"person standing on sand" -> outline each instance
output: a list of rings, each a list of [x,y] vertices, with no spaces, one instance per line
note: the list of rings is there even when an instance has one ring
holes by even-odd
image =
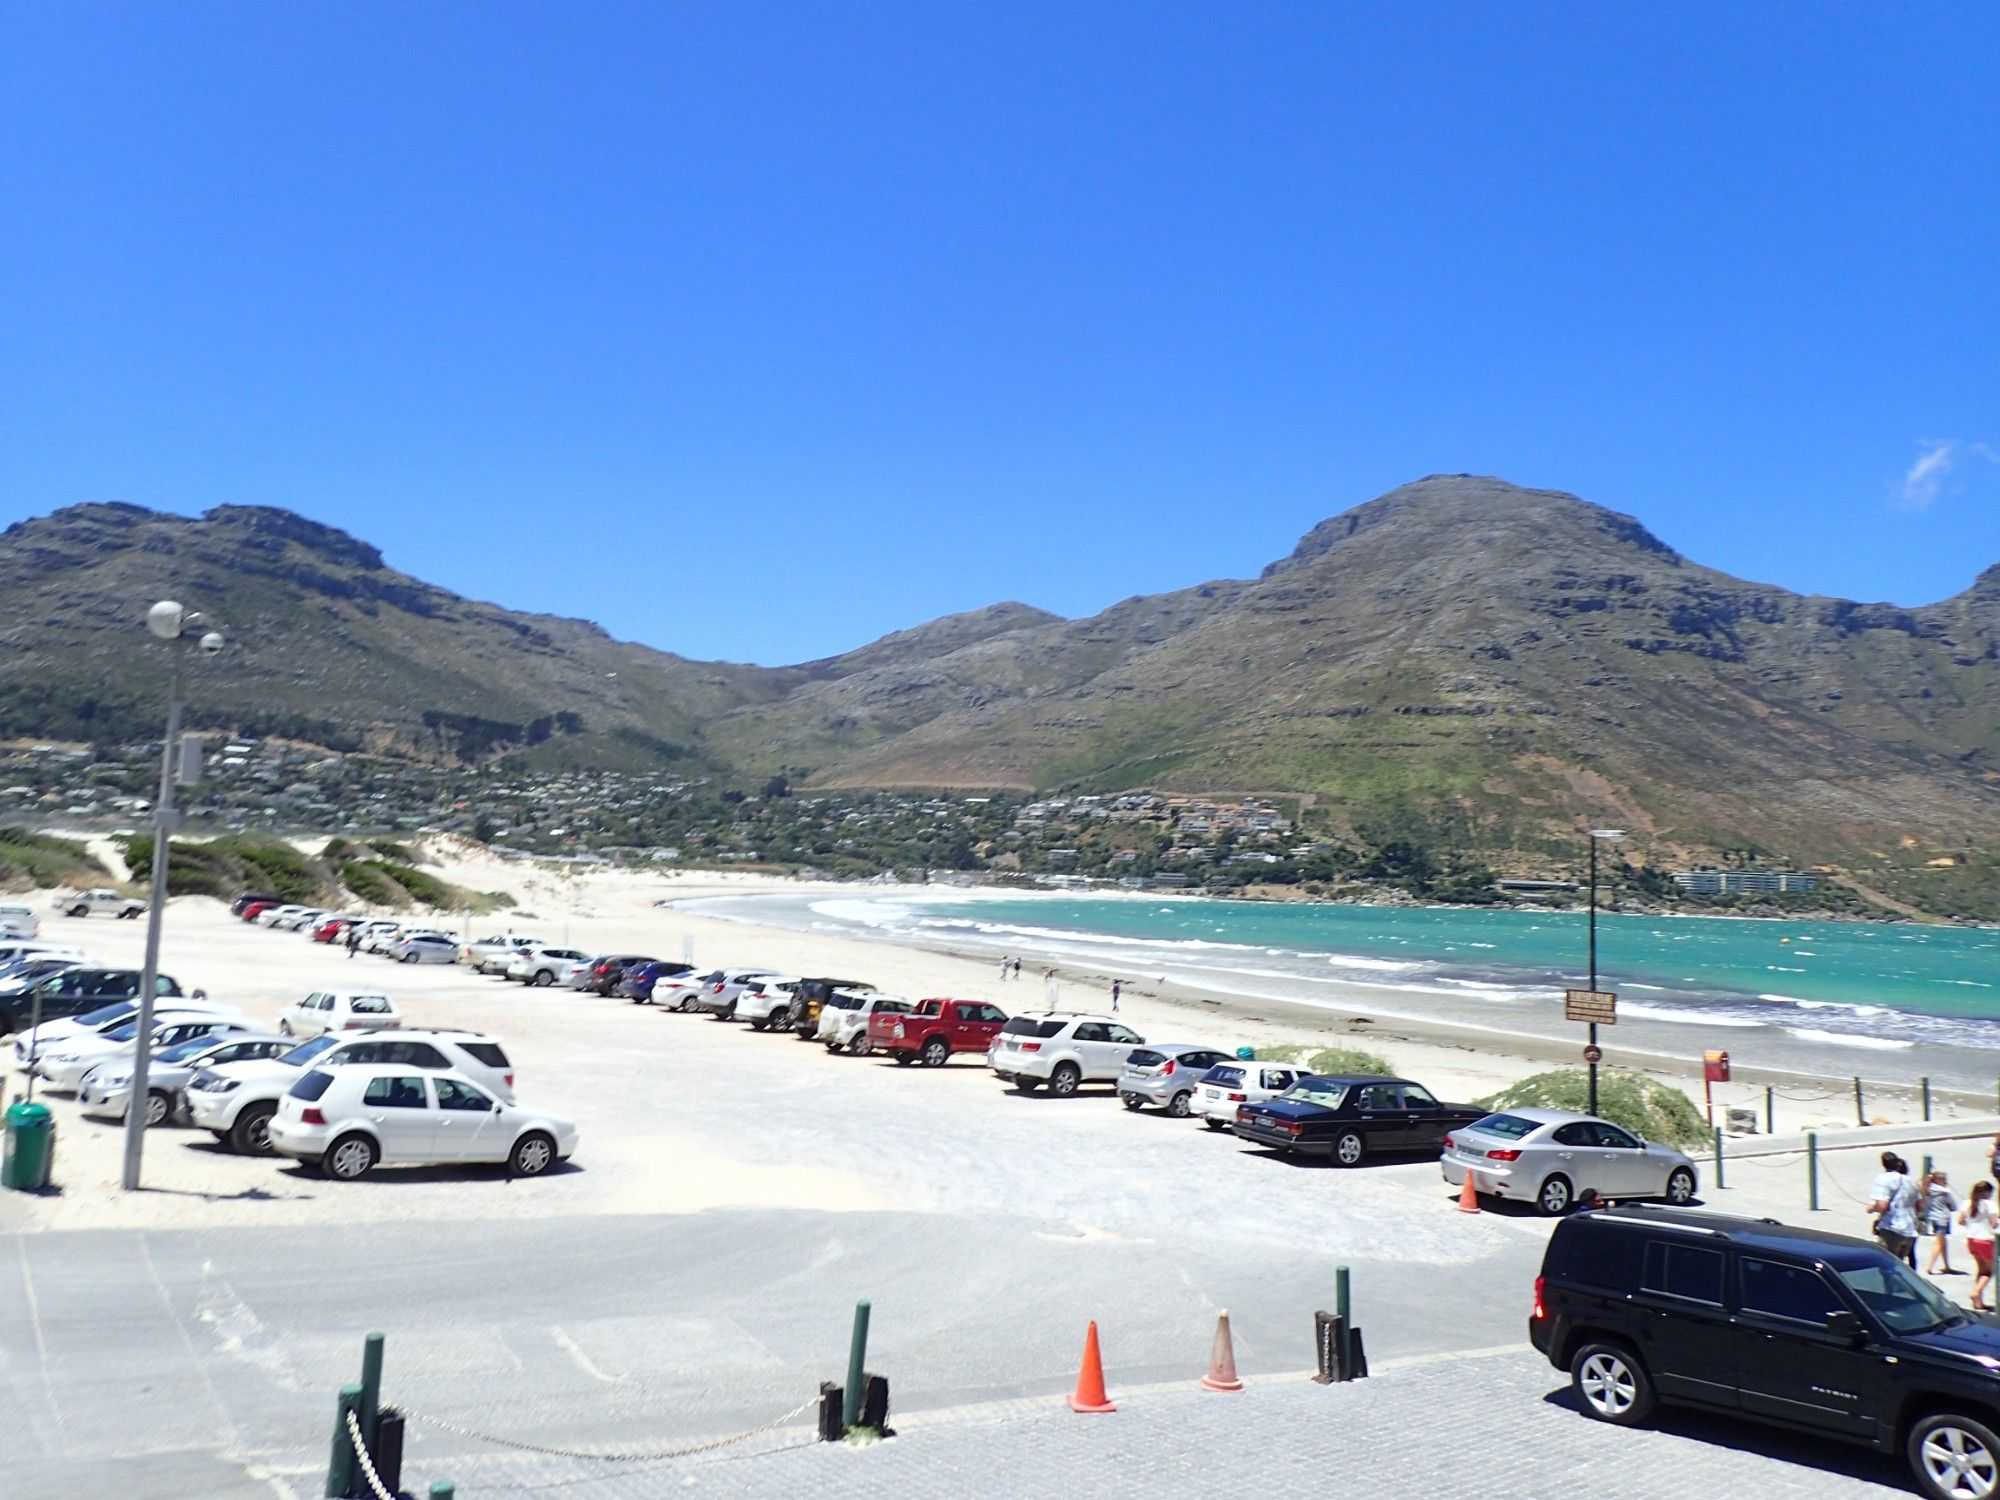
[[[1003,983],[1009,978],[1011,958],[1004,955],[1000,962],[1000,979]]]
[[[1122,981],[1114,980],[1111,987],[1111,1009],[1113,1014],[1119,1013],[1122,990]]]
[[[352,959],[357,951],[359,938],[359,923],[349,923],[346,930],[345,945],[348,958]]]

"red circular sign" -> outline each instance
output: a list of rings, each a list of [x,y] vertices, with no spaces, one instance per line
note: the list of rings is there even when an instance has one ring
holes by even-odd
[[[1603,1053],[1601,1047],[1594,1044],[1585,1046],[1582,1054],[1584,1062],[1594,1065],[1602,1061]]]

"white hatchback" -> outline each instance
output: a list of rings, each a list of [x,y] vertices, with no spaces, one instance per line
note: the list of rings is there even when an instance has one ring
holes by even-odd
[[[281,1013],[277,1025],[281,1034],[306,1039],[329,1032],[371,1031],[400,1028],[402,1017],[391,998],[378,992],[323,991],[310,994]]]
[[[422,1071],[394,1064],[309,1069],[287,1092],[268,1128],[269,1143],[277,1152],[317,1165],[327,1177],[350,1182],[366,1175],[378,1164],[505,1163],[513,1176],[537,1176],[573,1154],[577,1143],[577,1126],[565,1117],[499,1100],[456,1071]]]
[[[1278,1096],[1308,1074],[1308,1070],[1298,1065],[1248,1060],[1238,1060],[1212,1066],[1202,1077],[1193,1097],[1191,1111],[1209,1130],[1227,1130],[1234,1124],[1239,1106],[1267,1101]]]

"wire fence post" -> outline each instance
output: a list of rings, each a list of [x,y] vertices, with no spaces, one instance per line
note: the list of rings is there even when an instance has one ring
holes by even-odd
[[[1858,1076],[1854,1076],[1853,1082],[1857,1122],[1857,1126],[1864,1127],[1868,1124],[1865,1111],[1862,1079]]]
[[[843,1428],[850,1430],[859,1424],[862,1406],[865,1356],[871,1310],[871,1304],[867,1299],[856,1303],[846,1385],[843,1395]]]
[[[1721,1127],[1713,1127],[1715,1186],[1718,1191],[1725,1188],[1724,1171],[1723,1131]]]
[[[1806,1156],[1808,1171],[1809,1209],[1815,1212],[1820,1210],[1817,1150],[1817,1133],[1809,1131],[1806,1136],[1807,1146]]]

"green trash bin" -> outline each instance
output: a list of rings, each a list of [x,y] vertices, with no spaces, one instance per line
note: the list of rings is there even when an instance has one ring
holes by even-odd
[[[54,1151],[54,1121],[48,1108],[38,1103],[22,1101],[7,1108],[4,1120],[4,1157],[0,1157],[0,1186],[15,1190],[40,1191],[49,1185]]]

